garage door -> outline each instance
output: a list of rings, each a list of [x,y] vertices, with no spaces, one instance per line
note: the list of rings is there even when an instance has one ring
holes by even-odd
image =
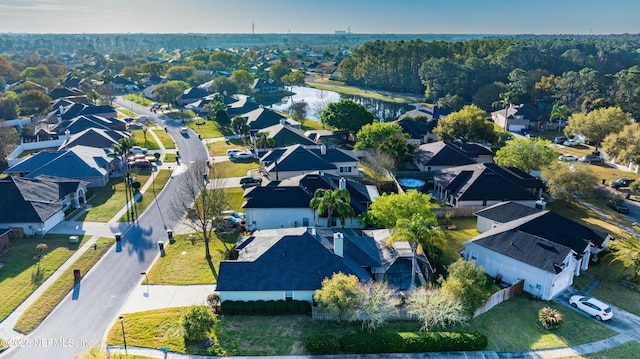
[[[523,129],[525,128],[525,125],[509,125],[509,127],[508,131],[514,132],[518,132],[518,133]]]

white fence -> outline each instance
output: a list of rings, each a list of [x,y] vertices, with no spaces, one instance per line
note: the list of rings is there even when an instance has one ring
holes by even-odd
[[[522,293],[524,285],[524,279],[514,284],[495,293],[489,298],[483,302],[482,306],[475,311],[473,317],[474,318],[488,311],[497,305],[505,301],[518,294]]]

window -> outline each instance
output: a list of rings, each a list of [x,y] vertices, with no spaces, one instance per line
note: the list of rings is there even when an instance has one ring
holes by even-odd
[[[285,291],[285,300],[288,301],[292,301],[293,299],[293,291]]]
[[[351,173],[352,171],[352,167],[348,166],[350,167],[340,167],[339,170],[340,173]]]
[[[304,227],[308,227],[309,225],[309,218],[303,218],[302,221],[302,226]]]

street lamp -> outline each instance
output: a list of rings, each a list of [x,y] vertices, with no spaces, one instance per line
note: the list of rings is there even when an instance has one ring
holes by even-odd
[[[126,337],[124,327],[124,316],[120,314],[119,319],[121,323],[121,324],[123,339],[125,350],[125,355],[129,356],[128,355],[128,351],[127,348]]]

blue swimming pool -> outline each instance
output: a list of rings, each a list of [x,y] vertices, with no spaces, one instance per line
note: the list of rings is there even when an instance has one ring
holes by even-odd
[[[407,178],[401,178],[397,180],[401,187],[406,190],[411,189],[415,189],[419,191],[423,189],[425,185],[425,181],[419,179]]]

